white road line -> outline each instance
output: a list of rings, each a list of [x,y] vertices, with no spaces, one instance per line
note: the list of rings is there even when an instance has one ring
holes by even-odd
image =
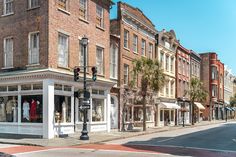
[[[168,141],[173,139],[175,138],[169,138],[167,139],[166,139],[158,141],[156,141],[160,143],[163,142]]]

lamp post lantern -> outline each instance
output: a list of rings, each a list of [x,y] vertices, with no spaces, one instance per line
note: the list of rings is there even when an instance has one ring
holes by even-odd
[[[84,36],[81,41],[83,46],[84,56],[84,67],[83,65],[84,71],[84,81],[83,79],[84,86],[83,95],[84,99],[83,104],[85,106],[89,104],[87,104],[88,100],[88,97],[85,95],[87,95],[86,82],[86,70],[87,62],[86,64],[87,58],[86,60],[87,48],[86,50],[88,43],[88,38],[85,36]],[[83,128],[81,133],[80,140],[89,140],[88,132],[87,127],[87,110],[89,109],[84,108],[83,111],[83,117],[84,115],[83,124]]]

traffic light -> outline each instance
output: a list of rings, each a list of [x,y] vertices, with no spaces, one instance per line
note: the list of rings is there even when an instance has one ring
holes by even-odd
[[[79,80],[79,76],[80,68],[75,68],[74,71],[74,81],[78,81]]]
[[[95,81],[97,80],[97,67],[93,67],[91,68],[92,72],[92,80]]]

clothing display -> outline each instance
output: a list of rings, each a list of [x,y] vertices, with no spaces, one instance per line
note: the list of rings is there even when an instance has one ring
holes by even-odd
[[[6,120],[6,114],[5,105],[6,104],[2,103],[0,105],[0,122],[5,122]]]
[[[23,106],[23,119],[27,120],[28,122],[30,120],[29,115],[29,109],[30,111],[29,103],[26,101],[24,101]]]
[[[37,103],[33,98],[30,105],[30,121],[35,121],[37,118],[36,110],[37,106]]]
[[[12,111],[13,113],[13,108],[15,104],[16,103],[12,100],[9,100],[6,105],[6,116],[7,114],[6,118],[8,122],[12,122],[13,120],[13,115]]]
[[[62,123],[66,122],[66,110],[67,112],[66,103],[64,101],[62,104],[62,115],[61,119],[62,117],[61,121]]]

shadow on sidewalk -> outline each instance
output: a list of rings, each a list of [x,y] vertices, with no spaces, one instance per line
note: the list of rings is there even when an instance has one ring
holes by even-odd
[[[0,133],[0,138],[3,139],[42,139],[42,136],[34,135],[24,135],[14,134],[10,134]]]

